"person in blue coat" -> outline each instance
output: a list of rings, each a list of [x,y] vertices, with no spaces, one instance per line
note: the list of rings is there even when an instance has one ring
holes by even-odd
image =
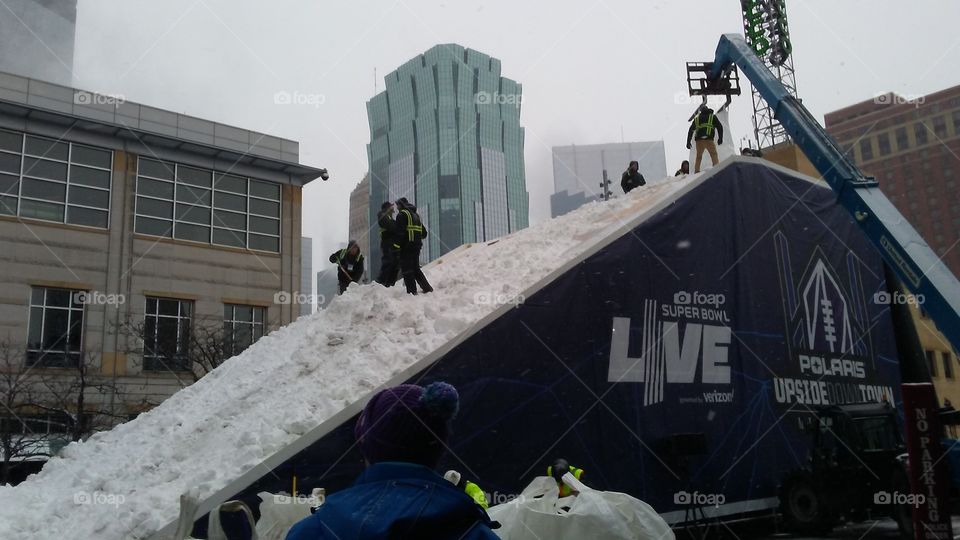
[[[360,415],[355,428],[359,448],[368,466],[351,487],[328,496],[314,514],[297,523],[288,533],[286,540],[351,539],[435,539],[492,540],[498,538],[492,530],[493,523],[485,511],[470,496],[446,480],[434,470],[444,452],[451,429],[451,423],[459,408],[459,397],[454,387],[446,383],[436,382],[424,387],[407,384],[379,391],[368,403]]]

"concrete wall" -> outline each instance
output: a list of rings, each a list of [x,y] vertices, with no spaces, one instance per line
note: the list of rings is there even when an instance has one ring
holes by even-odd
[[[74,52],[77,0],[5,0],[0,9],[0,70],[24,76],[65,85],[71,84]]]
[[[775,147],[769,147],[762,150],[763,155],[763,159],[770,161],[814,178],[821,178],[820,174],[799,147],[792,143],[778,145]]]

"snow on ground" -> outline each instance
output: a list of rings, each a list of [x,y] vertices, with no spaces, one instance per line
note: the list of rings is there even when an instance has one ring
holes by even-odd
[[[189,490],[202,500],[351,403],[369,396],[370,392],[500,307],[484,299],[522,295],[537,282],[601,240],[642,209],[673,194],[692,180],[693,176],[652,185],[606,203],[591,203],[573,212],[487,244],[477,244],[450,254],[424,270],[437,292],[414,297],[406,295],[402,285],[389,289],[377,285],[353,286],[325,310],[299,320],[268,335],[191,386],[181,390],[159,406],[129,422],[70,445],[46,464],[42,471],[16,487],[0,486],[0,539],[144,538],[177,518],[179,495]]]

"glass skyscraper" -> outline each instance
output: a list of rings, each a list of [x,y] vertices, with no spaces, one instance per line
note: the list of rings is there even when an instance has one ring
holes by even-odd
[[[386,90],[373,97],[367,104],[371,141],[367,147],[370,172],[370,207],[371,239],[377,238],[376,216],[382,202],[405,197],[416,205],[430,233],[420,258],[426,263],[465,243],[489,240],[528,226],[528,195],[525,184],[523,148],[525,131],[520,126],[521,84],[501,76],[501,61],[455,44],[436,46],[407,62],[385,77]],[[380,256],[378,242],[372,240],[370,260],[374,277],[379,269]]]

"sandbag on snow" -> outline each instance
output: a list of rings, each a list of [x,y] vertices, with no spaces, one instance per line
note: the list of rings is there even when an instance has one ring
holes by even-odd
[[[560,498],[558,487],[554,479],[546,476],[535,478],[515,500],[489,508],[488,513],[492,519],[501,523],[501,527],[495,531],[502,540],[573,539],[589,538],[599,540],[675,540],[674,534],[665,521],[647,504],[627,494],[593,490],[568,473],[563,478],[564,482],[580,494],[576,496]]]

